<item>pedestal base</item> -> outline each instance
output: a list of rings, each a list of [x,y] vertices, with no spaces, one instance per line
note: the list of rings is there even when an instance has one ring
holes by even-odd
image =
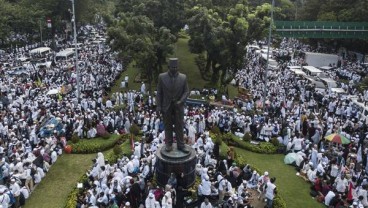
[[[162,146],[157,149],[156,154],[157,159],[156,162],[156,173],[155,171],[157,183],[161,186],[165,186],[166,185],[171,173],[175,173],[178,177],[182,173],[184,173],[183,182],[183,188],[187,188],[193,185],[195,181],[195,173],[196,157],[196,153],[194,149],[186,145],[186,148],[191,151],[187,154],[186,154],[177,150],[176,144],[173,144],[173,151],[169,152],[166,152],[165,145]]]

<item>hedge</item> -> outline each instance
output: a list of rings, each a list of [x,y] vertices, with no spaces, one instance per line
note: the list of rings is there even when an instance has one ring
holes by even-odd
[[[276,146],[269,142],[260,142],[258,145],[254,144],[249,143],[251,142],[245,141],[244,141],[233,135],[229,137],[227,137],[229,142],[235,143],[234,144],[234,146],[237,146],[241,148],[252,152],[264,154],[276,154],[278,150],[278,146]]]
[[[100,137],[91,139],[82,139],[80,140],[76,143],[72,143],[68,144],[72,147],[72,153],[75,154],[88,154],[95,153],[103,151],[110,149],[115,145],[120,142],[122,142],[126,137],[127,139],[127,135],[120,135],[114,134],[109,137],[109,138],[105,139]]]
[[[277,193],[273,201],[273,208],[287,208],[285,200],[283,199],[281,194],[279,193]],[[239,167],[243,167],[247,164],[252,168],[250,169],[255,170],[260,173],[261,172],[260,169],[259,169],[251,164],[248,164],[245,159],[246,158],[241,157],[238,157],[234,158],[235,161]],[[227,158],[227,152],[229,149],[229,147],[223,142],[220,147],[220,157],[223,159]],[[240,148],[242,148],[241,146]]]
[[[116,163],[119,158],[122,158],[123,155],[125,155],[129,156],[133,154],[131,147],[130,141],[131,140],[127,139],[120,145],[121,151],[119,154],[115,154],[113,150],[108,151],[105,156],[104,158],[111,164],[112,164]]]
[[[78,189],[77,186],[75,186],[68,196],[67,199],[66,203],[64,207],[67,208],[76,208],[77,206],[78,195],[81,193],[82,193],[83,189]],[[88,179],[87,175],[85,174],[84,173],[78,181],[78,183],[80,183],[84,184]]]

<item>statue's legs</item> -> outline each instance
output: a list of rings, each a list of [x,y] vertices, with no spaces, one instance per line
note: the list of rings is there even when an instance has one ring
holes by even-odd
[[[185,147],[184,140],[184,110],[183,106],[176,106],[174,112],[174,125],[175,123],[174,129],[176,137],[177,144],[177,148],[179,149],[183,149]]]
[[[173,119],[174,113],[174,109],[171,104],[167,112],[163,113],[163,119],[165,131],[165,138],[166,146],[172,146],[173,142],[173,129],[174,117]]]

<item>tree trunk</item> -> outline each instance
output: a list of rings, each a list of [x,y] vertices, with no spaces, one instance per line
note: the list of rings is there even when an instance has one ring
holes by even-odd
[[[216,85],[219,79],[219,73],[220,67],[216,67],[217,62],[216,61],[212,61],[212,75],[211,80],[212,84]]]
[[[211,67],[211,62],[212,62],[210,57],[207,53],[206,57],[207,55],[206,60],[206,65],[205,70],[206,68],[205,73],[206,74],[210,73]]]

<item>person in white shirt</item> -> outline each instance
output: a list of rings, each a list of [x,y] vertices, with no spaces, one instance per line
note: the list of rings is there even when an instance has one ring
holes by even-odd
[[[206,198],[211,195],[211,183],[209,179],[209,176],[207,175],[205,175],[204,178],[199,186],[198,191],[199,189],[199,191],[202,195],[202,199],[201,201],[205,199],[203,198]]]
[[[149,193],[149,194],[146,200],[145,201],[145,208],[155,208],[155,203],[157,202],[155,198],[153,193]]]
[[[335,181],[336,185],[336,189],[339,193],[344,194],[347,189],[348,185],[348,180],[345,178],[344,177],[342,174],[339,178],[338,176]]]
[[[3,208],[7,208],[9,207],[10,199],[9,195],[6,193],[5,192],[5,188],[1,188],[0,191],[0,203],[2,207]]]
[[[19,201],[20,191],[20,187],[19,185],[13,177],[11,180],[10,190],[16,200],[15,205],[15,207],[19,207]]]
[[[171,195],[171,192],[169,191],[167,191],[162,199],[161,205],[162,203],[162,208],[172,208],[173,206]]]
[[[146,87],[144,82],[143,81],[140,89],[140,90],[142,94],[146,94]]]
[[[325,197],[325,202],[323,203],[327,206],[329,206],[331,201],[336,195],[333,191],[330,190]]]
[[[362,188],[361,187],[357,193],[358,198],[359,197],[363,197],[362,198],[360,201],[364,207],[367,207],[368,206],[368,202],[367,195],[368,194],[367,190],[368,186],[367,185],[363,185]]]
[[[206,198],[205,198],[203,203],[202,201],[200,208],[212,208],[213,207],[211,203],[210,203],[208,198]]]
[[[30,194],[28,190],[24,185],[20,190],[20,191],[23,195],[25,199],[28,199]]]
[[[275,196],[276,192],[276,185],[274,183],[276,179],[276,178],[272,177],[274,178],[271,178],[269,182],[266,184],[265,191],[265,195],[267,202],[266,206],[268,207],[266,208],[272,208],[273,206],[273,200]]]
[[[55,150],[54,148],[51,154],[51,162],[53,165],[56,161],[58,156],[57,157],[57,152]]]
[[[97,132],[96,128],[92,127],[92,128],[88,130],[87,134],[87,138],[92,138],[96,137]]]
[[[232,189],[231,183],[225,178],[223,178],[219,184],[219,189],[218,187],[219,193],[219,203],[222,203],[224,198],[225,194],[227,194],[231,193]]]

